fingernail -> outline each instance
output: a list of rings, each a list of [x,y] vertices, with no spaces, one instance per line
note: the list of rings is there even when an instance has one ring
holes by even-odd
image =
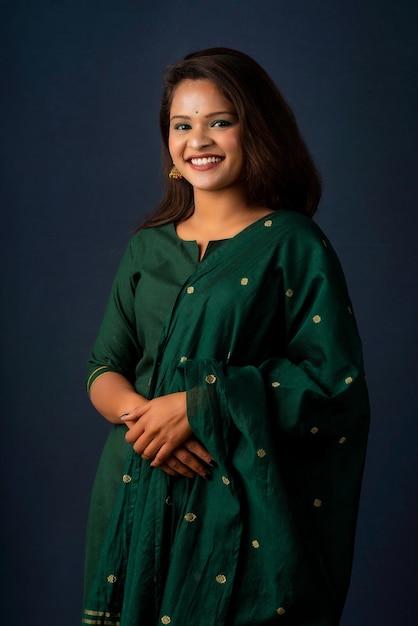
[[[211,459],[208,463],[211,467],[218,467],[218,465],[215,460]]]
[[[124,413],[126,414],[121,414],[123,415],[119,416],[119,419],[123,419],[127,417],[129,415],[128,413]]]
[[[203,477],[205,480],[210,481],[212,480],[212,474],[210,473],[206,473]]]

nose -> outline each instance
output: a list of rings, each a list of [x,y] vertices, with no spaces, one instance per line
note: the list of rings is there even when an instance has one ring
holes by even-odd
[[[192,130],[188,137],[188,142],[189,146],[195,149],[200,149],[209,145],[213,143],[212,139],[208,136],[203,127],[196,125]]]

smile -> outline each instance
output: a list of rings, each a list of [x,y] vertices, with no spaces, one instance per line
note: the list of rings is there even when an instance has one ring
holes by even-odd
[[[223,160],[221,157],[217,157],[213,157],[193,158],[189,160],[193,165],[199,166],[206,165],[214,163],[217,163]]]

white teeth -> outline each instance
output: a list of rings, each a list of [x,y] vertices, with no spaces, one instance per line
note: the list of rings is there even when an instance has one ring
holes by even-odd
[[[191,163],[198,166],[202,165],[206,165],[212,163],[217,163],[223,160],[219,157],[207,157],[209,158],[203,157],[205,158],[195,158],[191,159]]]

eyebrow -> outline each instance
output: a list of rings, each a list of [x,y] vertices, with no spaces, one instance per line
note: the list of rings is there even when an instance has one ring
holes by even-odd
[[[237,117],[237,114],[231,111],[219,111],[215,112],[212,112],[204,116],[205,118],[206,119],[215,116],[223,114],[226,114],[231,115]],[[174,119],[184,119],[188,120],[192,119],[192,117],[185,115],[175,115],[170,118],[170,122]]]

